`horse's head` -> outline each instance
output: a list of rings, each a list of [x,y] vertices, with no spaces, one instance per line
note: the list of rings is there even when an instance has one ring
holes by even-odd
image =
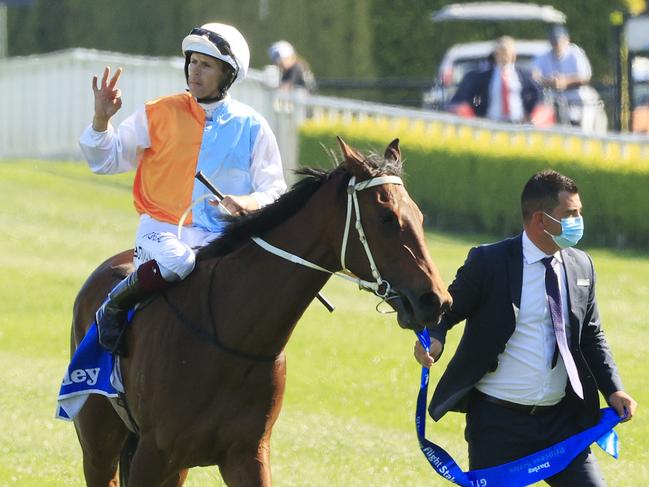
[[[351,228],[347,239],[343,238],[343,266],[363,280],[378,282],[378,294],[386,295],[388,303],[395,309],[400,327],[419,330],[428,325],[437,323],[441,315],[451,304],[451,298],[435,264],[428,251],[423,230],[423,215],[409,195],[400,179],[402,162],[398,138],[389,144],[383,156],[375,155],[364,156],[339,139],[344,159],[341,164],[351,176],[347,189],[349,205],[353,207],[348,224]],[[364,244],[357,231],[359,217],[366,240]]]

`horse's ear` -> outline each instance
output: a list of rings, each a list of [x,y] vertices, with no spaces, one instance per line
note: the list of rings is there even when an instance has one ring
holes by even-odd
[[[353,160],[361,162],[365,159],[355,150],[351,147],[338,135],[337,138],[339,144],[345,160]]]
[[[348,171],[359,179],[365,176],[365,157],[357,151],[351,147],[339,136],[337,137],[344,159],[341,165],[345,165]]]
[[[392,141],[387,147],[384,155],[385,159],[390,160],[397,162],[401,162],[401,152],[399,146],[399,139],[397,138]]]

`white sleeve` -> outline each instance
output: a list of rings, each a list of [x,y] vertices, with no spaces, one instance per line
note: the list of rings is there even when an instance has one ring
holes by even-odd
[[[107,130],[103,132],[96,132],[91,125],[86,128],[79,140],[79,144],[91,170],[99,174],[113,174],[125,172],[136,169],[143,150],[150,146],[150,139],[148,131],[148,123],[144,106],[123,121],[116,130],[110,123]]]
[[[574,45],[573,49],[576,60],[577,74],[582,77],[590,79],[592,75],[592,71],[590,63],[584,51],[578,46]]]
[[[263,120],[252,151],[251,170],[250,168],[253,193],[250,195],[255,198],[261,207],[273,202],[282,194],[286,191],[287,186],[284,178],[280,152],[274,134],[265,120]]]

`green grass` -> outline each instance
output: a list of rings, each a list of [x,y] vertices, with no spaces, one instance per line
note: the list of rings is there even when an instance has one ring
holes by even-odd
[[[137,221],[130,194],[131,176],[99,177],[80,164],[23,161],[0,163],[0,223],[5,233],[0,245],[0,486],[83,486],[80,451],[72,425],[53,419],[59,382],[67,365],[71,306],[78,288],[98,263],[111,254],[131,246]],[[272,443],[273,478],[277,486],[418,486],[445,485],[429,466],[417,446],[413,417],[420,370],[412,357],[414,335],[397,327],[393,316],[375,313],[376,299],[337,279],[326,286],[324,293],[338,308],[331,316],[317,303],[309,308],[287,347],[288,377],[284,407],[274,431]],[[599,273],[598,292],[604,324],[628,390],[642,406],[649,402],[646,358],[649,354],[646,297],[649,293],[649,255],[597,249],[592,250]],[[622,443],[621,458],[616,461],[597,453],[610,486],[637,486],[649,483],[649,425],[641,407],[635,420],[618,428]],[[482,236],[452,236],[429,233],[430,251],[448,283],[471,245],[494,239]],[[428,436],[443,445],[463,467],[467,467],[462,415],[449,414],[438,424],[428,423]],[[215,467],[192,470],[188,486],[223,485]],[[450,354],[433,371],[432,384],[437,380]],[[452,350],[461,330],[453,330],[448,350]]]

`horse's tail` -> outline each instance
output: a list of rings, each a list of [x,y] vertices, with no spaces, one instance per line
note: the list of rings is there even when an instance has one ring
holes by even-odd
[[[119,463],[119,478],[121,487],[126,487],[130,471],[131,463],[139,441],[139,437],[136,433],[130,432],[125,441],[120,454]]]

